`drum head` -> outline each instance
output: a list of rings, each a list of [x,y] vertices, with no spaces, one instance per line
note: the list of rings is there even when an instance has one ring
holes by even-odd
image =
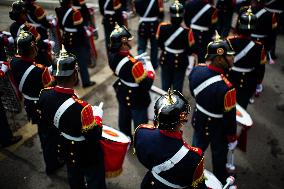
[[[102,136],[103,138],[113,141],[123,143],[129,143],[131,142],[130,138],[123,133],[109,126],[103,125]]]
[[[214,175],[214,174],[209,171],[205,169],[204,171],[205,183],[208,188],[217,189],[221,189],[223,188],[221,183]]]
[[[238,103],[236,106],[236,118],[237,122],[241,123],[241,124],[249,127],[252,126],[253,122],[250,116],[246,111],[246,110],[242,108]]]

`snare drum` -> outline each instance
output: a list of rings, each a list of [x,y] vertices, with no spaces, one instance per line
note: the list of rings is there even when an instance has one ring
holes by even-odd
[[[223,187],[221,182],[217,179],[213,173],[205,169],[204,172],[205,182],[206,186],[210,189],[222,189]]]
[[[103,140],[100,141],[102,148],[103,148],[105,165],[106,177],[115,177],[119,175],[122,171],[122,167],[125,156],[131,142],[130,138],[121,132],[111,127],[104,125],[103,126],[102,134]]]
[[[241,136],[240,135],[243,129],[248,130],[253,124],[253,122],[250,116],[245,109],[243,109],[238,103],[236,106],[236,113],[237,129],[237,136]]]

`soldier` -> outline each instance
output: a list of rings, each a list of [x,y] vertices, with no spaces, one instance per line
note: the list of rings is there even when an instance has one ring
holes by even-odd
[[[188,2],[185,6],[185,11],[184,20],[187,27],[192,28],[193,33],[196,40],[195,39],[196,45],[196,49],[198,49],[198,62],[202,62],[203,63],[205,61],[204,56],[205,58],[207,44],[210,42],[216,28],[217,20],[217,12],[215,8],[210,4],[208,0],[193,0]]]
[[[110,67],[118,78],[114,85],[113,84],[115,90],[119,105],[119,128],[122,132],[131,137],[132,136],[131,127],[131,120],[133,120],[135,129],[139,124],[148,123],[148,117],[147,110],[151,100],[150,98],[149,91],[153,83],[154,78],[155,74],[152,66],[150,62],[146,62],[145,67],[142,62],[137,60],[130,53],[130,46],[128,42],[133,38],[127,29],[123,26],[121,27],[117,24],[110,37],[111,45],[109,57],[109,65]]]
[[[62,49],[59,56],[54,60],[52,74],[57,82],[56,87],[47,88],[41,91],[39,103],[42,119],[47,125],[53,127],[48,129],[57,130],[61,135],[61,143],[58,144],[58,151],[65,159],[67,166],[67,172],[69,184],[71,189],[83,189],[88,188],[93,189],[106,189],[103,155],[103,152],[99,142],[102,132],[102,122],[103,110],[96,106],[93,107],[85,101],[79,99],[74,92],[74,87],[78,81],[78,74],[77,61],[74,55],[68,53],[63,49]],[[87,184],[86,188],[85,180]]]
[[[234,58],[234,64],[232,68],[229,73],[229,79],[235,87],[237,92],[237,101],[239,105],[246,109],[249,102],[250,97],[252,97],[256,89],[257,84],[259,84],[263,81],[266,59],[266,53],[264,49],[263,45],[258,42],[254,42],[254,41],[250,36],[255,26],[257,19],[255,15],[251,11],[251,9],[249,9],[239,17],[238,29],[237,27],[238,36],[231,36],[228,38],[236,54]]]
[[[90,78],[87,66],[91,65],[89,40],[87,35],[92,35],[84,29],[83,20],[80,11],[72,8],[71,0],[61,0],[60,3],[61,7],[57,7],[55,10],[58,18],[59,25],[63,32],[63,43],[67,51],[68,52],[74,54],[77,58],[80,69],[80,74],[82,82],[82,85],[84,88],[92,86],[96,83],[90,80]]]
[[[35,37],[37,41],[38,51],[36,59],[37,62],[45,66],[49,66],[51,65],[52,57],[52,48],[51,43],[47,40],[45,40],[35,27],[31,24],[27,22],[28,18],[27,15],[27,11],[25,7],[25,5],[22,1],[16,0],[18,1],[13,2],[11,11],[9,13],[10,18],[16,22],[12,23],[10,27],[10,31],[14,39],[16,39],[19,34],[21,30],[28,31],[30,31]]]
[[[147,189],[194,188],[206,188],[204,181],[204,177],[203,173],[204,169],[204,159],[202,152],[199,148],[192,147],[183,140],[181,128],[188,120],[188,115],[190,111],[190,107],[188,101],[184,98],[182,94],[177,91],[170,91],[169,89],[168,93],[162,96],[156,101],[154,109],[155,111],[154,125],[147,124],[143,124],[138,127],[135,132],[134,144],[136,153],[139,160],[148,170],[141,184],[141,189]]]
[[[160,59],[161,71],[161,75],[162,89],[166,90],[173,85],[173,89],[182,92],[183,88],[183,84],[186,70],[189,63],[189,57],[193,52],[194,39],[193,35],[192,30],[181,26],[181,22],[183,21],[184,9],[183,5],[176,0],[170,7],[171,23],[165,23],[163,22],[159,25],[157,33],[158,44],[162,51]]]
[[[13,134],[8,123],[8,121],[6,115],[5,110],[2,103],[2,99],[0,99],[0,143],[2,146],[3,147],[7,147],[14,144],[18,142],[22,139],[22,136],[21,135],[17,135],[13,136]],[[7,57],[5,52],[5,48],[4,48],[7,44],[8,39],[3,36],[5,35],[0,35],[0,83],[3,77],[5,77],[6,70],[7,72],[9,68],[9,65],[7,61]],[[2,94],[4,91],[0,91],[0,97]]]
[[[232,18],[233,14],[234,7],[236,6],[235,4],[235,0],[217,0],[217,4],[216,4],[218,19],[217,25],[217,29],[221,35],[223,37],[227,37],[229,34],[231,27]]]
[[[151,51],[150,56],[152,64],[155,70],[158,66],[158,59],[157,61],[158,54],[158,43],[156,37],[157,30],[159,23],[163,20],[164,16],[164,8],[163,1],[161,0],[135,0],[134,3],[136,11],[140,17],[139,19],[138,32],[138,54],[141,54],[145,52],[147,48],[147,44],[148,40],[150,40],[151,46]]]
[[[216,34],[215,40],[209,43],[208,45],[206,57],[206,64],[202,64],[194,67],[189,77],[189,82],[190,92],[196,101],[196,105],[192,120],[192,124],[194,129],[193,140],[193,145],[200,148],[205,152],[210,142],[211,144],[213,171],[214,175],[224,184],[226,183],[226,179],[228,175],[226,167],[228,149],[232,150],[237,146],[236,135],[236,91],[232,84],[228,80],[225,76],[225,73],[228,72],[233,63],[233,58],[234,52],[229,42],[225,40],[220,39],[220,35]]]
[[[105,38],[105,42],[107,53],[109,52],[110,45],[110,41],[109,37],[115,26],[115,22],[116,22],[120,25],[124,25],[125,23],[125,19],[122,13],[123,9],[122,2],[121,0],[99,0],[99,6],[100,12],[103,17],[102,23],[104,27]]]
[[[11,60],[10,64],[11,68],[11,72],[20,92],[21,92],[24,98],[24,104],[28,119],[33,124],[38,124],[38,132],[41,144],[43,150],[43,154],[46,165],[46,173],[50,174],[58,168],[62,166],[62,162],[56,161],[57,157],[55,153],[47,152],[45,150],[46,138],[48,134],[45,131],[43,127],[41,127],[38,112],[38,106],[39,94],[42,89],[51,85],[53,80],[49,72],[48,68],[36,63],[35,58],[37,54],[37,49],[36,42],[34,36],[30,32],[22,31],[19,35],[17,39],[17,55]],[[52,159],[54,161],[47,161]]]

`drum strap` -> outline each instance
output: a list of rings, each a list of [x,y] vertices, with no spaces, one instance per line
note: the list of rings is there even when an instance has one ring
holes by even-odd
[[[254,47],[255,43],[252,41],[248,44],[247,45],[247,46],[234,57],[234,63],[235,63],[241,59],[245,56],[246,56],[249,51]]]
[[[140,18],[143,18],[139,20],[140,24],[143,20],[143,19],[147,18],[148,15],[151,9],[152,8],[155,1],[156,0],[151,0],[143,16]]]
[[[267,13],[267,10],[263,8],[264,9],[262,9],[255,14],[256,17],[258,18],[264,14],[266,11]]]
[[[128,57],[124,57],[118,64],[116,67],[115,72],[116,75],[118,76],[121,69],[124,65],[125,63],[129,61],[129,58]]]
[[[64,26],[65,23],[68,16],[71,12],[73,9],[71,8],[69,8],[65,14],[62,20],[62,25]]]
[[[210,4],[206,4],[192,19],[191,22],[191,24],[194,24],[206,11],[210,9],[211,5]]]
[[[173,42],[173,40],[185,29],[183,27],[179,27],[165,42],[164,44],[166,48],[167,47]]]
[[[215,75],[217,76],[214,76],[206,80],[199,85],[193,90],[194,96],[197,96],[199,93],[210,85],[216,82],[221,81],[222,81],[222,77],[219,75]]]
[[[170,187],[175,188],[185,188],[188,186],[182,186],[171,183],[160,176],[159,175],[161,172],[170,170],[172,168],[178,163],[185,157],[189,150],[188,148],[187,148],[183,145],[175,155],[173,156],[168,160],[160,164],[153,167],[151,171],[151,172],[155,178],[164,184]]]
[[[19,86],[19,91],[22,92],[23,86],[25,82],[27,77],[30,73],[36,66],[32,65],[29,66],[29,67],[24,73],[20,81]]]
[[[55,114],[53,122],[56,127],[59,128],[59,123],[60,119],[63,114],[71,105],[75,103],[75,100],[72,98],[70,98],[66,100],[58,109]]]

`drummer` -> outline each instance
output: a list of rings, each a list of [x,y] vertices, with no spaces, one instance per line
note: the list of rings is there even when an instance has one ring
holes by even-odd
[[[103,110],[96,106],[93,107],[85,101],[79,99],[74,92],[73,87],[77,84],[78,80],[77,60],[74,55],[67,53],[64,49],[60,51],[60,54],[53,63],[52,68],[53,68],[52,73],[58,83],[55,87],[47,88],[42,90],[40,95],[39,104],[41,117],[41,121],[45,124],[45,128],[51,132],[55,132],[60,133],[60,141],[57,145],[57,152],[66,160],[68,179],[71,189],[86,188],[85,183],[86,180],[87,188],[106,189],[104,162],[102,149],[99,143],[102,133],[102,122]]]
[[[217,32],[214,40],[208,44],[206,57],[206,64],[201,64],[194,67],[189,77],[189,85],[192,96],[196,99],[196,105],[192,120],[192,125],[194,129],[193,140],[193,146],[201,148],[204,152],[211,142],[213,169],[214,174],[224,185],[226,182],[228,175],[226,168],[227,157],[228,149],[232,150],[237,146],[236,133],[236,92],[234,87],[225,76],[225,74],[233,64],[234,52],[229,42],[220,38]]]
[[[141,184],[141,189],[189,188],[207,188],[205,185],[205,181],[203,173],[204,171],[204,157],[202,152],[199,148],[191,147],[183,140],[181,128],[188,120],[188,116],[190,109],[189,103],[179,91],[170,91],[169,89],[168,93],[162,96],[156,101],[154,109],[155,113],[154,125],[147,124],[143,124],[138,127],[135,132],[134,145],[138,159],[148,170]]]

